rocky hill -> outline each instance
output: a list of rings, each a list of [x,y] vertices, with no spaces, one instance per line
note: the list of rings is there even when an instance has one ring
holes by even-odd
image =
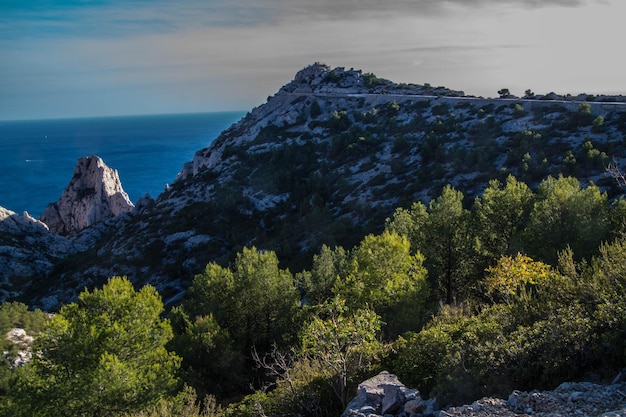
[[[33,304],[52,309],[87,286],[101,285],[110,275],[126,275],[138,284],[152,283],[170,304],[179,298],[190,279],[210,261],[226,263],[244,246],[272,249],[293,272],[306,267],[322,244],[353,246],[366,234],[378,231],[396,207],[437,197],[444,184],[451,183],[471,199],[493,178],[504,179],[509,173],[530,184],[560,173],[576,176],[583,181],[594,181],[614,196],[622,191],[605,173],[605,164],[614,157],[618,163],[625,156],[626,106],[619,97],[600,98],[584,96],[507,97],[491,99],[464,96],[463,92],[425,85],[397,84],[360,71],[315,64],[302,70],[264,104],[250,111],[244,118],[223,132],[209,147],[198,151],[192,160],[184,166],[172,186],[154,200],[144,199],[132,211],[87,227],[77,234],[74,228],[67,245],[82,245],[56,257],[43,252],[44,264],[29,277],[7,269],[2,278],[11,285],[11,293]]]

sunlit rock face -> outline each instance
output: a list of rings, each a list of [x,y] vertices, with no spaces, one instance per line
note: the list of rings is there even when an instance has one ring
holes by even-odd
[[[61,197],[57,202],[49,204],[39,219],[47,225],[51,231],[64,236],[78,232],[87,227],[123,213],[130,212],[134,207],[127,194],[122,187],[117,170],[109,168],[100,157],[94,156],[79,158],[70,182],[63,192]]]

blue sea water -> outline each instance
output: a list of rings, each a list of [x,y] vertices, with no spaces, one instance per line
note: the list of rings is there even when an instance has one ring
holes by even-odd
[[[108,166],[118,171],[123,187],[133,203],[147,193],[155,197],[163,191],[165,185],[173,181],[185,162],[192,160],[195,151],[206,147],[225,129],[242,117],[245,112],[221,112],[217,113],[182,114],[20,121],[0,121],[0,205],[20,214],[25,211],[38,218],[48,204],[57,200],[71,179],[78,157],[99,155]]]

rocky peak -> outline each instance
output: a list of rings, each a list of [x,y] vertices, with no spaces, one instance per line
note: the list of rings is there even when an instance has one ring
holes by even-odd
[[[292,81],[281,88],[277,94],[277,96],[284,94],[290,95],[297,94],[365,94],[371,92],[372,88],[381,85],[392,85],[391,81],[376,78],[367,74],[366,78],[360,70],[351,69],[347,70],[343,67],[332,68],[326,65],[317,63],[306,67],[298,72]],[[375,83],[370,82],[375,79]]]
[[[452,90],[442,87],[434,88],[428,85],[408,84],[396,84],[389,80],[378,77],[371,73],[364,73],[358,69],[340,67],[332,68],[326,64],[315,63],[304,68],[296,73],[293,80],[286,84],[264,104],[254,108],[241,120],[226,130],[208,147],[196,152],[193,161],[186,163],[177,177],[177,181],[209,169],[219,172],[225,167],[223,157],[226,147],[234,148],[257,140],[263,129],[270,127],[283,127],[296,125],[309,111],[308,103],[314,101],[323,106],[326,101],[333,110],[343,108],[357,110],[357,103],[361,101],[371,106],[365,110],[369,111],[375,106],[395,100],[404,101],[441,97],[465,97],[464,92]],[[307,118],[307,124],[312,120]]]
[[[350,70],[346,71],[343,67],[339,67],[332,69],[326,65],[317,63],[306,67],[297,73],[292,81],[281,88],[277,95],[286,94],[318,93],[335,91],[339,88],[355,91],[362,83],[360,80],[362,72],[359,70]]]
[[[460,97],[466,96],[463,91],[456,91],[441,87],[434,88],[429,85],[407,84],[396,84],[389,80],[378,77],[371,73],[365,73],[358,69],[340,67],[332,68],[324,64],[316,63],[299,71],[291,82],[282,87],[275,96],[301,94],[326,95],[351,94],[365,95],[374,94],[426,95]]]
[[[297,72],[294,78],[294,82],[299,84],[303,83],[307,83],[312,84],[314,80],[321,78],[328,74],[331,70],[331,67],[325,64],[315,63],[315,64],[308,66]]]
[[[117,170],[109,168],[99,156],[90,156],[79,158],[70,182],[63,192],[61,197],[57,202],[49,204],[39,219],[46,224],[52,232],[62,235],[67,235],[75,233],[93,224],[124,213],[130,212],[134,207],[127,194],[123,189]]]

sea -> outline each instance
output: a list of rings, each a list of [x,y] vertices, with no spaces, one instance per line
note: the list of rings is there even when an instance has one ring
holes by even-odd
[[[123,187],[134,204],[147,193],[155,199],[176,177],[185,162],[192,161],[195,151],[207,147],[224,130],[244,116],[245,112],[226,112],[64,119],[0,121],[0,206],[21,214],[26,210],[34,217],[39,217],[49,203],[57,201],[72,178],[74,168],[80,157],[95,155],[100,156],[109,167],[117,170]]]

